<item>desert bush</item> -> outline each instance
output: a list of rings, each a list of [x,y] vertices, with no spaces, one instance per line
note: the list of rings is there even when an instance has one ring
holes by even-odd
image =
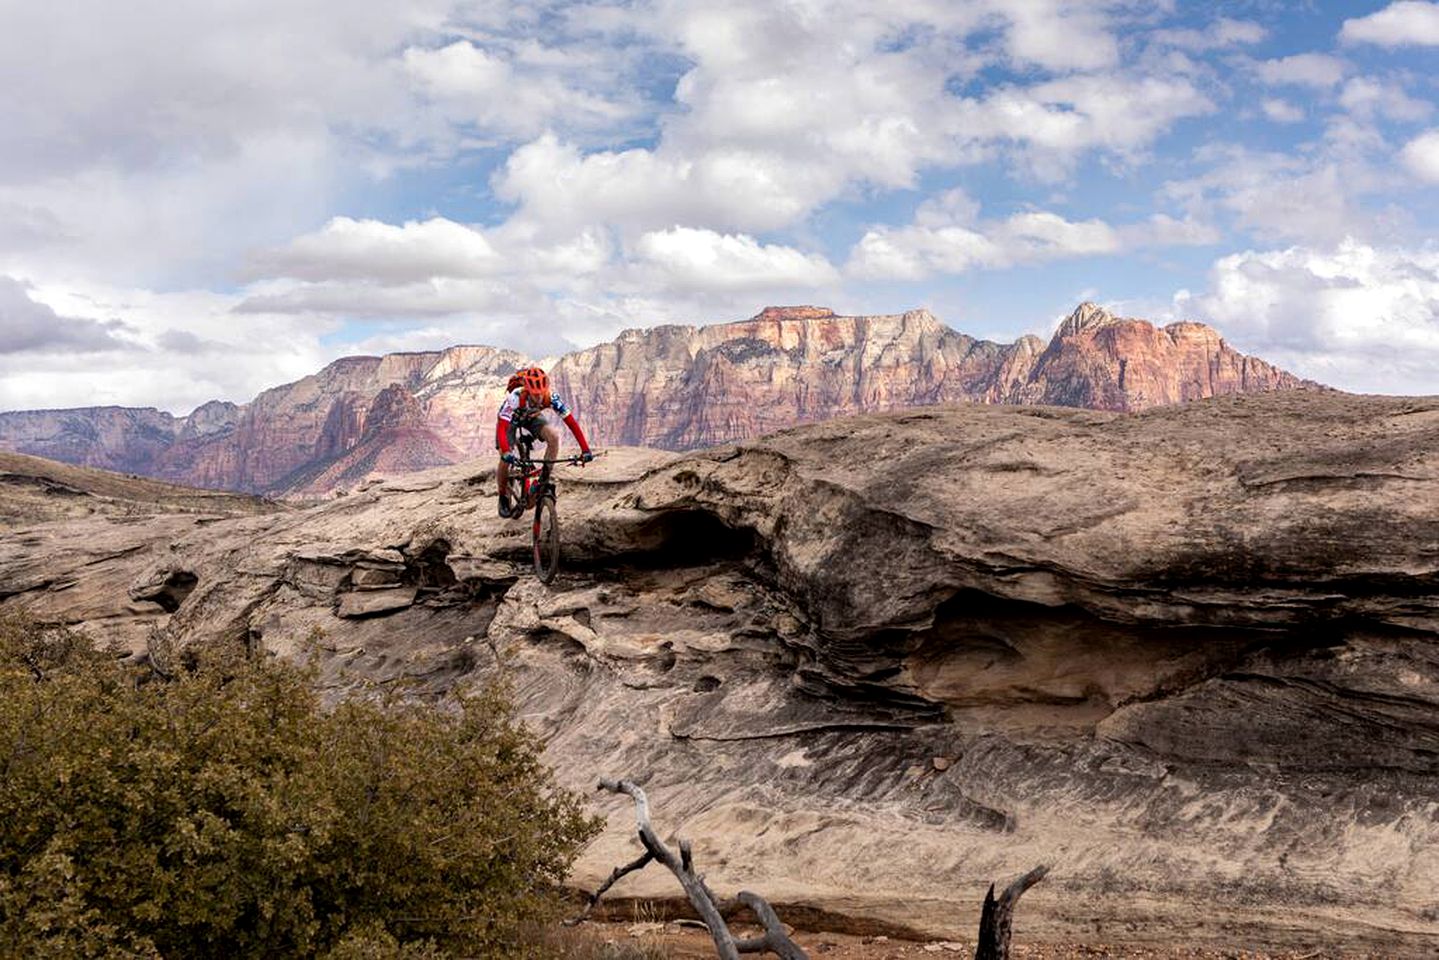
[[[504,690],[494,689],[439,707],[388,697],[348,700],[325,710],[306,671],[280,662],[227,662],[164,679],[145,678],[73,633],[45,629],[12,614],[0,618],[0,957],[251,957],[418,958],[448,955],[520,957],[540,951],[527,933],[553,915],[556,891],[580,845],[596,830],[574,797],[554,788],[534,739],[512,719]]]

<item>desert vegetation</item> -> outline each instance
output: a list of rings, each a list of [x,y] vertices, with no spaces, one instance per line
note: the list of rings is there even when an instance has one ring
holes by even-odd
[[[211,658],[167,679],[98,647],[82,635],[10,613],[0,618],[0,955],[19,957],[325,957],[337,960],[466,956],[524,957],[546,950],[538,931],[556,914],[559,886],[580,846],[598,829],[574,796],[554,788],[532,735],[512,720],[504,689],[494,688],[435,707],[391,695],[355,696],[326,709],[305,668],[272,660]]]

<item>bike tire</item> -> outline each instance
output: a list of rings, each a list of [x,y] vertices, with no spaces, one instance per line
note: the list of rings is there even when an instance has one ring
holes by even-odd
[[[511,506],[508,519],[519,519],[526,511],[528,504],[529,489],[523,478],[523,474],[526,468],[522,465],[530,460],[532,452],[532,442],[522,430],[516,432],[514,441],[520,464],[511,465],[508,483]]]
[[[559,528],[555,496],[547,491],[537,501],[532,525],[533,557],[536,576],[543,584],[549,584],[557,574],[559,567],[559,551],[560,547]]]
[[[509,515],[509,519],[517,519],[524,515],[527,508],[525,487],[521,479],[512,477],[509,483],[511,507]]]

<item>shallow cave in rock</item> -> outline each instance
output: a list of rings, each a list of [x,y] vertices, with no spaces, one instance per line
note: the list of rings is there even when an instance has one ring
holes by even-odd
[[[1298,648],[1333,641],[1332,633],[1321,643],[1311,632],[1123,623],[1106,620],[1075,606],[1050,607],[965,589],[939,604],[929,625],[919,629],[888,628],[866,633],[835,633],[815,638],[812,656],[801,670],[802,684],[815,692],[828,688],[830,695],[923,707],[1028,725],[1092,726],[1122,704],[1167,696],[1233,669],[1257,651],[1270,649],[1283,658]]]
[[[754,553],[758,546],[758,538],[751,529],[729,527],[712,513],[699,510],[682,510],[658,514],[643,525],[637,535],[638,549],[624,558],[633,564],[672,567],[696,567],[718,562],[740,560]]]
[[[157,603],[167,613],[175,613],[198,584],[198,575],[186,570],[175,570],[170,572],[157,589],[145,596],[138,598]]]
[[[447,540],[442,538],[434,541],[409,560],[406,565],[405,580],[426,591],[443,591],[455,586],[457,582],[456,574],[447,562],[452,546]]]
[[[1234,666],[1243,652],[1259,643],[1281,639],[1277,632],[1170,625],[1128,624],[1105,620],[1075,606],[1052,607],[995,597],[978,591],[962,591],[938,607],[932,627],[913,636],[907,661],[910,676],[921,695],[955,706],[1031,702],[1066,704],[1093,702],[1115,704],[1192,684]]]
[[[657,513],[632,526],[626,527],[618,549],[610,548],[602,554],[590,553],[565,557],[564,564],[569,569],[587,569],[596,574],[673,569],[693,568],[755,559],[760,556],[760,540],[753,530],[728,526],[714,514],[701,510],[677,510]]]

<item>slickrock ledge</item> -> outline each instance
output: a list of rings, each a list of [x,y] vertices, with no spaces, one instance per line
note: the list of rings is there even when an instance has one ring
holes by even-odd
[[[1050,878],[1026,897],[1017,937],[1367,951],[1395,957],[1433,955],[1439,912],[1439,401],[1298,392],[1210,400],[1131,415],[1046,407],[945,406],[826,422],[688,456],[623,448],[560,481],[566,572],[548,589],[528,574],[528,525],[494,517],[492,468],[478,462],[365,485],[319,506],[251,517],[92,517],[20,528],[0,542],[0,597],[142,647],[152,624],[177,645],[236,642],[284,656],[318,656],[329,688],[403,680],[424,697],[507,673],[563,782],[584,790],[599,776],[636,776],[650,796],[658,827],[694,839],[696,861],[716,890],[760,889],[784,914],[957,937],[968,934],[987,883],[1051,863]],[[581,859],[574,882],[590,886],[632,856],[632,813],[620,800],[596,799],[613,824]],[[614,894],[672,896],[665,877],[637,875]]]

